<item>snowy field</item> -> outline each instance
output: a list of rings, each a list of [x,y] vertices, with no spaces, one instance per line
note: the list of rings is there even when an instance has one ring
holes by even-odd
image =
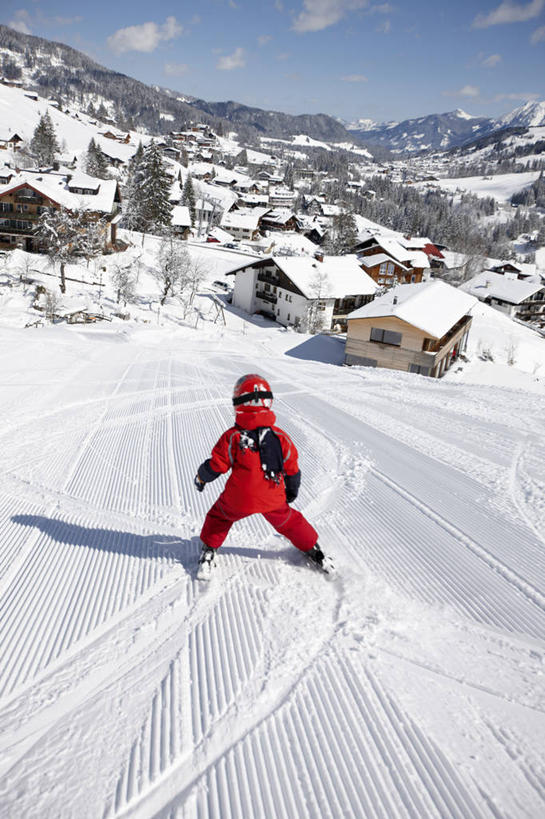
[[[521,327],[528,348],[519,339],[520,368],[478,360],[476,338],[471,362],[441,382],[401,373],[334,366],[342,357],[342,343],[336,338],[312,338],[259,326],[229,311],[226,326],[204,319],[197,330],[164,320],[162,326],[132,322],[86,328],[0,326],[2,471],[0,478],[0,815],[12,818],[224,817],[416,817],[539,817],[545,814],[545,426],[539,362],[545,341]],[[199,495],[191,483],[197,467],[233,416],[229,396],[239,374],[258,370],[272,382],[278,419],[299,446],[304,485],[296,504],[319,529],[321,545],[335,557],[339,576],[328,582],[258,516],[237,525],[219,555],[215,579],[204,587],[194,579],[201,519],[221,488],[221,479]],[[486,310],[474,330],[498,344],[499,326]],[[468,383],[481,366],[501,373],[495,384]],[[516,388],[503,386],[506,372],[527,380]]]
[[[493,176],[466,177],[441,179],[436,183],[440,188],[454,193],[460,191],[472,193],[480,197],[491,197],[502,203],[508,202],[512,195],[530,186],[539,176],[539,171],[504,174]]]

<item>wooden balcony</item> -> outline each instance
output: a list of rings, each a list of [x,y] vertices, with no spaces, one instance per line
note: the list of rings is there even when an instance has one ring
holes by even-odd
[[[447,345],[452,339],[456,335],[470,325],[472,320],[470,316],[464,316],[451,328],[449,332],[436,342],[425,347],[424,352],[433,353],[437,353]]]

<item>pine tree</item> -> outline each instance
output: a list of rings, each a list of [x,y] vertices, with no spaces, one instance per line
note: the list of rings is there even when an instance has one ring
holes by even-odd
[[[170,188],[170,181],[165,169],[161,152],[153,141],[144,151],[141,166],[142,177],[139,187],[140,209],[140,217],[143,222],[143,231],[160,234],[171,227],[172,206],[169,200]]]
[[[85,160],[85,171],[90,175],[97,178],[104,179],[108,179],[108,162],[99,145],[95,142],[94,138],[91,138],[88,148]]]
[[[355,220],[353,215],[347,211],[344,211],[333,217],[326,245],[327,252],[336,255],[350,251],[357,242],[357,229]]]
[[[182,204],[188,206],[192,226],[194,225],[196,213],[196,205],[195,194],[190,173],[188,174],[182,192]]]
[[[54,162],[55,154],[59,151],[59,147],[52,121],[47,111],[41,118],[35,130],[30,144],[31,150],[35,156],[39,166],[49,166]]]
[[[123,215],[123,224],[130,230],[137,230],[144,231],[145,227],[145,204],[143,200],[142,188],[142,184],[144,176],[144,151],[142,143],[140,142],[135,153],[129,163],[127,184],[124,192]]]

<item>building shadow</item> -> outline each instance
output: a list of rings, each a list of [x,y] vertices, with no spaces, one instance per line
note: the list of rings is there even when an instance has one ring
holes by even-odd
[[[300,344],[286,351],[285,355],[299,359],[306,360],[310,360],[340,366],[344,364],[345,350],[344,338],[339,338],[320,334],[310,337]]]

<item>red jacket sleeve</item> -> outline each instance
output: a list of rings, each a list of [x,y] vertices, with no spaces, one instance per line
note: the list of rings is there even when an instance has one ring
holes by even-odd
[[[221,474],[225,473],[233,466],[233,449],[237,432],[234,428],[229,428],[220,438],[212,450],[212,455],[209,464],[214,471]]]
[[[284,471],[286,475],[294,475],[299,471],[298,462],[298,452],[295,445],[287,433],[278,428],[273,428],[281,443],[284,465]]]

